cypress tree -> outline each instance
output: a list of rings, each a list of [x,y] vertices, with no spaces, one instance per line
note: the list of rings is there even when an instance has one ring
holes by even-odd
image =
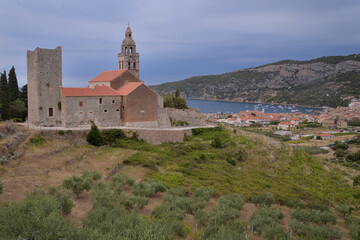
[[[16,75],[14,65],[9,72],[8,79],[8,84],[9,98],[11,103],[15,101],[15,100],[19,98],[19,90],[18,83]]]
[[[1,105],[0,110],[1,116],[3,120],[7,120],[9,119],[10,111],[10,105],[8,93],[8,84],[7,80],[6,71],[4,70],[5,71],[1,74],[0,81],[0,103]]]

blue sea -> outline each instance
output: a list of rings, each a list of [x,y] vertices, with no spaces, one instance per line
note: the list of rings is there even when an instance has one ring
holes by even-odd
[[[300,112],[306,114],[311,114],[315,115],[320,113],[319,112],[323,109],[319,108],[304,107],[291,105],[269,104],[251,103],[222,101],[204,100],[186,99],[187,103],[190,108],[199,108],[202,113],[221,113],[228,114],[237,113],[241,111],[263,111],[264,108],[265,113],[291,113]]]

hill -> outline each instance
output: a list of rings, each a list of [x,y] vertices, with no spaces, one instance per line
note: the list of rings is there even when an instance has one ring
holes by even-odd
[[[3,192],[0,196],[0,239],[14,239],[34,236],[38,239],[45,239],[45,235],[52,239],[159,239],[235,239],[244,240],[246,235],[250,236],[253,227],[255,239],[286,239],[291,234],[300,236],[304,239],[353,239],[357,239],[358,208],[354,208],[351,215],[340,214],[338,204],[359,205],[359,188],[348,181],[358,174],[358,170],[342,168],[335,164],[315,158],[299,148],[253,132],[217,127],[205,129],[194,129],[184,143],[170,143],[154,146],[135,138],[118,139],[113,146],[95,147],[83,143],[84,136],[78,132],[56,132],[43,136],[31,131],[30,139],[24,141],[23,155],[0,166],[0,178],[4,186]],[[81,194],[79,198],[74,195],[70,196],[61,186],[62,181],[72,175],[79,175],[84,171],[99,171],[104,177],[92,186],[92,190]],[[6,136],[0,143],[6,144],[10,136]],[[26,191],[34,191],[25,197]],[[25,127],[16,130],[26,131]],[[5,205],[5,201],[14,202]]]
[[[335,107],[348,105],[348,100],[341,99],[350,96],[358,96],[360,91],[360,54],[345,56],[335,56],[323,57],[307,61],[303,61],[285,60],[257,67],[216,75],[195,76],[181,81],[173,82],[150,86],[155,91],[161,95],[172,93],[177,89],[180,90],[182,97],[196,99],[219,100],[246,102],[274,103],[304,105],[321,107],[326,106]]]

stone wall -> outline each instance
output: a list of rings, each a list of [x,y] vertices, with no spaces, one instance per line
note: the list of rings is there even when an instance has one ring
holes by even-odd
[[[175,123],[179,121],[185,121],[191,126],[205,126],[206,124],[206,119],[205,115],[202,114],[198,108],[184,109],[183,109],[166,108],[169,117],[172,123]]]
[[[191,136],[193,132],[189,129],[183,130],[184,129],[165,130],[153,129],[155,130],[147,129],[137,129],[135,130],[125,130],[125,132],[128,136],[132,136],[132,135],[135,131],[138,135],[138,138],[144,140],[149,143],[155,145],[161,144],[164,143],[169,143],[184,142],[184,137],[187,136]]]
[[[95,96],[87,97],[66,97],[62,95],[62,125],[65,127],[75,127],[83,125],[91,125],[91,121],[95,122],[96,125],[100,127],[117,126],[121,126],[122,124],[120,113],[121,101],[121,96],[105,96],[93,97]],[[99,101],[100,97],[102,100],[101,105]]]
[[[27,51],[27,69],[28,91],[28,119],[30,124],[45,126],[56,126],[61,124],[60,110],[58,105],[60,101],[60,92],[59,88],[62,84],[62,56],[61,47],[57,47],[56,49],[47,49],[37,48],[33,51]]]

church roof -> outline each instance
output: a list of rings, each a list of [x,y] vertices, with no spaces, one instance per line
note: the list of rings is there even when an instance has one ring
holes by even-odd
[[[112,81],[121,75],[128,70],[125,69],[123,69],[119,70],[105,71],[100,74],[88,82],[110,82]]]
[[[95,86],[95,88],[68,88],[60,87],[61,91],[62,91],[63,95],[68,97],[71,96],[120,96],[120,93],[113,89],[109,87],[105,86]]]
[[[118,93],[123,96],[127,96],[129,94],[141,85],[144,83],[142,82],[129,82],[125,84],[117,90]]]

